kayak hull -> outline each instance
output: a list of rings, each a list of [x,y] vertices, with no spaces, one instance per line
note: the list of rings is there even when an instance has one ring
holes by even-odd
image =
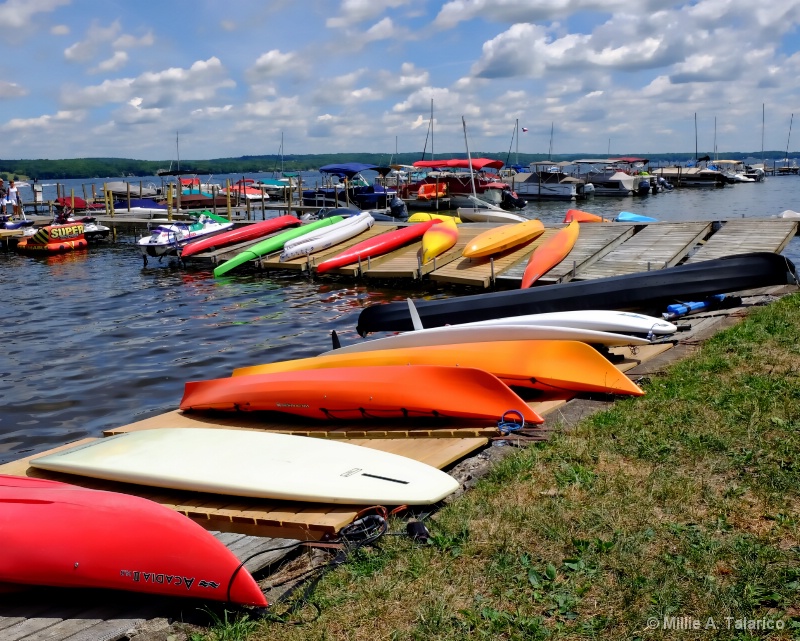
[[[554,235],[534,250],[523,273],[521,288],[528,288],[542,276],[566,258],[577,240],[579,233],[579,224],[578,220],[574,220],[565,227],[561,229]]]
[[[426,264],[435,258],[451,248],[456,244],[459,234],[457,225],[453,219],[447,218],[436,223],[427,230],[422,237],[422,246],[420,250],[422,264]]]
[[[505,225],[499,228],[487,230],[474,238],[463,250],[463,257],[474,258],[483,257],[504,251],[535,239],[544,233],[545,229],[543,223],[538,220],[529,220],[521,223]]]
[[[347,367],[416,365],[432,365],[476,368],[489,372],[508,385],[536,389],[547,392],[559,391],[592,392],[631,395],[642,395],[643,391],[622,373],[598,351],[585,343],[576,341],[538,340],[482,342],[404,348],[340,354],[338,349],[326,355],[239,368],[233,371],[233,377],[316,369]]]
[[[452,323],[460,323],[531,314],[588,309],[635,309],[664,307],[678,300],[695,300],[721,293],[727,293],[795,282],[795,266],[788,258],[769,252],[755,252],[687,264],[681,266],[606,278],[570,282],[539,287],[431,300],[418,299],[413,301],[424,327],[437,327]],[[414,329],[407,301],[368,306],[360,313],[356,328],[362,336],[375,331],[405,331]]]
[[[220,248],[246,241],[255,240],[289,227],[300,225],[300,221],[294,216],[285,215],[221,233],[211,237],[199,239],[191,242],[182,248],[180,257],[185,258],[213,248]]]
[[[179,596],[266,606],[267,602],[251,575],[245,569],[237,570],[241,563],[223,544],[200,526],[178,512],[144,498],[113,492],[93,490],[54,481],[24,477],[0,476],[0,538],[3,542],[3,553],[0,557],[0,583],[123,590],[166,596]]]
[[[478,369],[455,367],[405,365],[397,366],[335,368],[252,375],[186,383],[180,410],[276,411],[319,420],[339,420],[424,417],[498,421],[509,409],[519,411],[527,422],[540,423],[544,420],[494,375]]]

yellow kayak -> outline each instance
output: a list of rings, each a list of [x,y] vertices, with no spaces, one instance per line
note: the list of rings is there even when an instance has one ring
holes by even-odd
[[[643,395],[643,391],[594,348],[583,342],[558,340],[518,340],[440,345],[356,352],[331,353],[310,358],[291,360],[240,368],[233,371],[233,377],[287,372],[312,369],[373,366],[410,365],[434,365],[466,367],[480,369],[493,374],[508,385],[537,389],[549,392],[557,391],[592,392],[631,395]]]
[[[412,223],[434,220],[444,220],[447,218],[453,218],[458,225],[463,221],[457,216],[443,214],[422,212],[418,212],[411,215],[406,221]]]
[[[451,248],[455,245],[458,239],[459,233],[456,222],[451,218],[447,218],[437,223],[436,223],[425,232],[422,238],[422,245],[420,249],[422,265],[427,263]]]
[[[534,239],[544,233],[545,229],[543,223],[538,220],[531,220],[520,223],[505,225],[485,231],[474,238],[463,250],[463,256],[470,258],[484,257],[501,252]]]

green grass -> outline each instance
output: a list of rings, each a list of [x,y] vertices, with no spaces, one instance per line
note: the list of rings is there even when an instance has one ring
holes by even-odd
[[[665,374],[651,377],[644,397],[623,400],[565,432],[506,457],[472,490],[426,522],[433,536],[429,545],[417,544],[404,537],[387,537],[323,579],[311,599],[321,612],[317,620],[296,626],[264,621],[246,632],[248,641],[288,640],[389,639],[400,641],[453,641],[465,639],[800,639],[800,296],[794,295],[753,312],[743,322],[715,336],[694,356],[671,366]],[[684,617],[703,623],[702,631],[648,629],[652,617],[661,625],[665,618]],[[736,619],[778,621],[783,630],[736,630]]]

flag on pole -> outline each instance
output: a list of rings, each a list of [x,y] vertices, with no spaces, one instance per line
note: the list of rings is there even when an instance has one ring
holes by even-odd
[[[522,126],[521,131],[524,133],[528,131],[528,128],[524,127],[523,128]]]

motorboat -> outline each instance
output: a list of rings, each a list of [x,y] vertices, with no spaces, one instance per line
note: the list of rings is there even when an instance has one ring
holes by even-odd
[[[151,230],[150,235],[139,239],[137,244],[146,264],[149,257],[157,257],[161,259],[164,255],[176,254],[180,248],[197,238],[221,232],[232,228],[234,223],[211,215],[207,212],[203,212],[195,222],[188,222],[178,221],[170,223],[161,223]]]
[[[528,200],[574,200],[585,198],[588,194],[585,188],[587,182],[564,172],[565,167],[573,163],[565,162],[555,163],[549,162],[545,163],[533,162],[528,166],[528,170],[514,174],[511,178],[512,188],[521,199]]]

